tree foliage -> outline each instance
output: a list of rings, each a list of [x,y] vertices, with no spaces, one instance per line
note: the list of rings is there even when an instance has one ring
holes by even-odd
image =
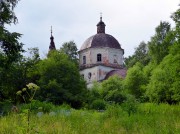
[[[16,32],[11,33],[4,27],[6,23],[7,24],[10,25],[12,23],[16,24],[17,22],[17,18],[13,10],[16,6],[19,0],[4,0],[0,2],[0,36],[0,42],[1,52],[4,52],[5,55],[2,56],[6,56],[2,62],[7,62],[6,66],[8,63],[15,61],[20,56],[20,52],[23,52],[22,45],[23,47],[23,44],[18,42],[18,40],[21,36],[22,35]]]
[[[125,58],[125,63],[128,68],[133,66],[134,65],[138,62],[140,62],[143,66],[144,64],[144,66],[148,64],[150,60],[150,58],[148,54],[148,46],[143,40],[136,49],[135,47],[135,51],[133,55],[128,57],[129,58]]]
[[[60,48],[60,52],[61,51],[68,55],[69,59],[73,61],[77,64],[78,64],[78,50],[76,45],[74,41],[71,41],[63,43],[62,47]]]
[[[148,88],[147,93],[151,101],[162,102],[166,102],[172,104],[172,103],[176,103],[180,101],[180,67],[180,48],[179,44],[174,44],[171,48],[170,54],[166,56],[160,64],[153,70],[152,75],[150,78],[151,79],[148,85]]]
[[[142,64],[138,63],[135,64],[137,65],[135,65],[131,68],[128,70],[127,75],[125,81],[125,87],[129,92],[131,94],[135,96],[137,100],[138,99],[139,99],[143,97],[145,90],[145,86],[146,80],[142,70],[143,68]]]
[[[52,102],[56,104],[61,104],[65,102],[76,108],[81,106],[83,102],[85,93],[85,89],[86,89],[84,80],[81,78],[77,67],[75,63],[69,60],[68,56],[65,54],[59,51],[52,51],[47,59],[42,60],[39,64],[38,67],[38,71],[40,76],[39,83],[42,92],[40,92],[39,96],[41,96],[43,101],[48,101]]]
[[[172,40],[168,40],[173,38],[171,37],[172,38],[168,38],[171,34],[171,27],[169,23],[167,22],[160,22],[160,25],[156,27],[155,31],[157,32],[155,34],[148,43],[149,50],[149,54],[151,58],[151,61],[157,63],[155,64],[159,64],[163,59],[166,55],[168,55],[169,50],[169,46],[173,45],[172,44]]]
[[[36,66],[35,66],[40,60],[39,53],[37,48],[33,48],[29,50],[30,56],[28,57],[22,57],[24,56],[19,57],[17,62],[14,62],[10,64],[8,64],[8,68],[2,67],[0,67],[0,91],[3,95],[5,99],[10,99],[15,102],[16,100],[15,94],[18,90],[23,88],[27,83],[34,82],[36,83],[38,77],[36,73]],[[4,58],[2,57],[0,56],[0,58]]]
[[[126,99],[124,91],[123,83],[122,78],[119,78],[121,77],[115,75],[115,76],[110,77],[109,79],[102,82],[102,96],[104,99],[105,100],[109,102],[119,103],[119,104],[123,102]]]

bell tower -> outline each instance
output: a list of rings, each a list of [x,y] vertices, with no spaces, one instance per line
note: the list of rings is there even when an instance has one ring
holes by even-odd
[[[51,28],[51,35],[50,40],[49,51],[53,50],[57,50],[56,49],[54,41],[54,37],[52,35],[52,25]]]
[[[102,20],[102,12],[100,16],[100,21],[97,25],[97,33],[105,33],[105,26],[106,26],[104,22]]]

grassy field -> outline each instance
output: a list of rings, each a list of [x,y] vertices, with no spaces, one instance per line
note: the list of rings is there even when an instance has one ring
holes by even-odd
[[[161,104],[157,105],[157,104],[146,103],[144,104],[139,104],[137,111],[129,116],[127,112],[123,110],[120,106],[109,106],[106,111],[102,112],[86,110],[62,109],[56,109],[56,111],[44,114],[40,113],[31,113],[29,127],[28,126],[27,118],[26,113],[14,114],[10,114],[6,116],[0,117],[0,134],[24,134],[28,133],[33,134],[37,133],[38,134],[132,134],[180,134],[180,105],[173,105]]]

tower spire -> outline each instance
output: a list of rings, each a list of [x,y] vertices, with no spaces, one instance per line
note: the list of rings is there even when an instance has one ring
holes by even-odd
[[[97,33],[105,33],[105,26],[106,26],[104,22],[102,20],[102,13],[100,13],[100,21],[97,25]]]
[[[49,51],[53,50],[57,50],[56,49],[54,41],[54,38],[52,34],[52,25],[51,28],[51,33],[50,42]]]

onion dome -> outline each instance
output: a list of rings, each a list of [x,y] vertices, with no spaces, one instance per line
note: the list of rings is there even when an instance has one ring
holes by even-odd
[[[105,26],[106,26],[104,22],[102,21],[102,17],[100,17],[100,21],[97,25],[97,34],[94,35],[88,38],[83,44],[80,49],[80,51],[88,48],[93,48],[106,47],[118,49],[122,49],[121,46],[117,40],[111,35],[105,33]]]
[[[55,44],[54,41],[54,37],[52,35],[52,25],[51,28],[51,33],[50,42],[49,51],[52,50],[56,50]]]

